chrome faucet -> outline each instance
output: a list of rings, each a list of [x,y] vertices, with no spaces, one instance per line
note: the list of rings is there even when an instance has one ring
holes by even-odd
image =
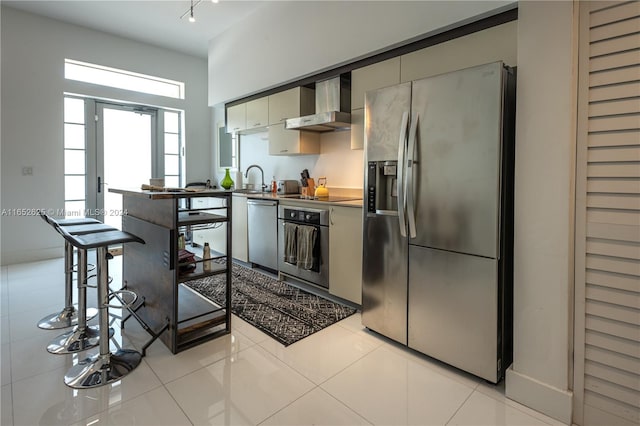
[[[249,166],[248,166],[245,173],[245,178],[248,178],[248,173],[251,168],[255,167],[259,169],[261,173],[261,189],[263,192],[266,191],[267,186],[265,185],[264,178],[264,172],[262,168],[258,165],[254,164]]]

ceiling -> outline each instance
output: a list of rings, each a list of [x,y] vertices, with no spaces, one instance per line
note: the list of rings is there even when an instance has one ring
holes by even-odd
[[[170,1],[158,0],[123,0],[25,1],[3,1],[2,4],[13,8],[82,26],[204,58],[207,58],[209,41],[263,6],[268,2],[266,1],[221,0],[216,4],[209,0],[195,1],[194,16],[197,22],[189,23],[188,14],[183,19],[179,18],[190,9],[191,0]]]

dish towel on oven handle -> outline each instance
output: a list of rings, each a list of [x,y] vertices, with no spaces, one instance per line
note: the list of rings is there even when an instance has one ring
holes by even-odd
[[[312,269],[314,264],[313,251],[315,244],[317,232],[315,227],[304,225],[298,225],[297,234],[297,267],[307,270]]]
[[[292,223],[284,222],[284,262],[296,265],[297,261],[297,233],[298,225]]]

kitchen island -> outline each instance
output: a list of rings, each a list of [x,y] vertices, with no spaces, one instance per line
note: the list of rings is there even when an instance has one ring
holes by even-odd
[[[136,313],[152,333],[159,333],[158,338],[174,353],[231,332],[231,257],[212,253],[211,260],[196,256],[180,264],[182,234],[186,235],[198,229],[205,229],[226,223],[226,253],[232,253],[232,214],[231,191],[207,190],[188,190],[157,191],[117,189],[108,190],[123,195],[123,230],[145,239],[146,244],[123,246],[123,285],[134,292],[144,301]],[[186,282],[226,274],[226,299],[223,303],[217,304],[203,297],[189,288]],[[215,208],[195,208],[193,200],[201,197],[218,198],[224,201]],[[192,246],[185,246],[188,251],[197,252]]]

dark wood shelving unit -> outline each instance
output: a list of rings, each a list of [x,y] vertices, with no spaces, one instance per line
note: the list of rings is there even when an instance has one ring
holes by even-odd
[[[231,229],[232,208],[231,191],[182,192],[164,192],[132,191],[113,189],[110,191],[123,194],[123,207],[127,214],[123,218],[123,229],[144,239],[146,244],[127,245],[123,251],[123,278],[125,287],[137,293],[144,301],[144,305],[137,313],[152,330],[159,330],[168,325],[167,330],[160,334],[159,338],[174,354],[188,348],[229,333],[231,329]],[[226,223],[226,254],[212,257],[212,269],[204,271],[204,259],[198,256],[189,264],[195,264],[195,268],[188,271],[181,270],[178,260],[178,236],[188,230],[205,229],[219,223]],[[223,306],[210,301],[187,286],[187,282],[222,274],[226,277],[226,296]],[[212,197],[224,199],[223,207],[200,209],[189,209],[193,197]]]

